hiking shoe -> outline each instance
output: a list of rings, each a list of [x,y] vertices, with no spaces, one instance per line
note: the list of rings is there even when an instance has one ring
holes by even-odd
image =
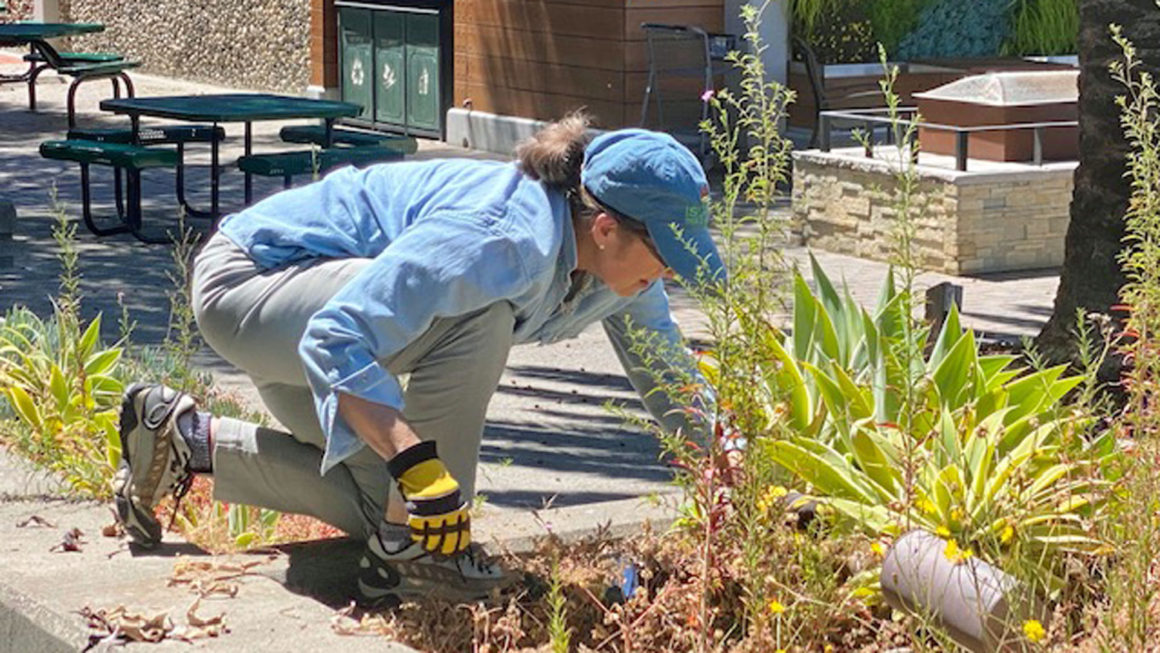
[[[388,552],[377,533],[370,537],[360,562],[359,593],[358,602],[364,607],[395,607],[402,601],[425,597],[432,597],[459,602],[479,600],[508,585],[514,578],[497,563],[491,561],[477,544],[472,544],[462,552],[454,556],[433,556],[414,540],[395,553]]]
[[[193,397],[161,385],[137,383],[130,386],[123,397],[120,421],[121,463],[112,481],[118,517],[126,531],[136,543],[147,548],[154,548],[161,540],[162,530],[154,514],[155,507],[162,498],[172,492],[176,498],[174,515],[194,476],[189,469],[191,450],[178,428],[177,418],[184,413],[195,409]]]

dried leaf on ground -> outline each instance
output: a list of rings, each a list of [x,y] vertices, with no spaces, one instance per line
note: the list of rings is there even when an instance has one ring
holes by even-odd
[[[393,634],[393,629],[389,620],[382,614],[363,614],[359,620],[350,615],[357,609],[353,602],[348,606],[341,609],[331,618],[331,627],[336,634],[346,636],[389,636]]]
[[[84,532],[74,527],[63,534],[61,542],[51,547],[49,551],[56,552],[82,552],[81,546],[87,543],[83,539]]]
[[[109,537],[111,538],[123,536],[125,532],[116,512],[116,511],[110,508],[114,521],[101,529],[101,534],[105,537]]]
[[[182,626],[175,629],[172,634],[173,638],[185,641],[191,641],[204,638],[217,637],[230,631],[224,622],[225,613],[223,612],[214,617],[206,618],[199,617],[196,613],[202,597],[198,597],[190,606],[186,613],[187,626]]]
[[[87,621],[88,628],[99,631],[93,635],[105,640],[108,636],[115,636],[135,642],[160,642],[174,628],[166,612],[161,612],[151,616],[129,612],[122,604],[111,610],[102,609],[95,611],[88,607],[83,608],[80,613]]]
[[[16,528],[24,528],[30,525],[51,528],[55,528],[56,526],[47,520],[37,515],[32,515],[16,524]]]
[[[86,606],[79,612],[87,621],[88,627],[96,632],[90,635],[89,649],[101,644],[109,644],[114,641],[126,641],[156,643],[166,639],[174,639],[189,642],[199,639],[219,636],[230,631],[224,622],[225,612],[213,617],[205,618],[196,615],[200,603],[200,596],[186,609],[186,625],[175,626],[166,611],[149,616],[128,611],[122,604],[111,610],[102,609],[95,611]]]
[[[184,585],[200,597],[213,595],[236,596],[239,589],[237,583],[228,582],[247,575],[253,575],[252,568],[271,560],[277,556],[271,556],[263,559],[252,560],[241,563],[219,562],[212,560],[195,560],[179,557],[174,566],[174,570],[167,583],[169,586]]]

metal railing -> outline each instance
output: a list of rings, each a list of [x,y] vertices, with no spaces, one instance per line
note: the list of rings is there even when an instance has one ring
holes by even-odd
[[[1035,165],[1042,166],[1044,159],[1044,134],[1046,130],[1078,126],[1078,121],[1058,121],[975,126],[959,126],[913,121],[918,111],[917,107],[899,107],[897,126],[888,115],[890,109],[883,108],[848,110],[828,110],[819,113],[820,131],[819,149],[825,153],[831,150],[831,130],[835,120],[840,120],[861,123],[865,130],[866,139],[863,145],[866,158],[874,158],[874,125],[887,125],[885,144],[893,144],[895,140],[908,132],[912,126],[939,131],[947,131],[955,134],[955,151],[956,171],[966,171],[969,154],[969,137],[972,133],[985,132],[1025,130],[1033,130],[1033,147],[1032,160]],[[917,161],[919,151],[912,141],[909,146],[912,159]],[[913,130],[912,138],[917,135],[917,130]]]

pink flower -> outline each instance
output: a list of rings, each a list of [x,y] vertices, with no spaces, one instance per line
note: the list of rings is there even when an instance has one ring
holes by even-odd
[[[701,102],[709,102],[713,98],[715,93],[713,89],[707,89],[702,93],[701,98]]]

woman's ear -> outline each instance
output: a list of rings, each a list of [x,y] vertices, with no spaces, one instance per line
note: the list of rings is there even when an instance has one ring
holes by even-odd
[[[592,221],[591,228],[592,238],[598,249],[603,250],[611,241],[615,237],[619,227],[618,221],[606,212],[601,211],[595,215]]]

